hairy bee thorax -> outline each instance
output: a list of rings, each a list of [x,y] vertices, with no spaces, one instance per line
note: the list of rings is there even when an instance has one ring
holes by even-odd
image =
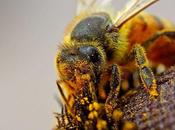
[[[110,17],[107,13],[96,13],[94,14],[93,14],[82,20],[76,25],[71,34],[71,39],[81,42],[89,41],[93,41],[97,40],[100,41],[104,41],[105,37],[106,30],[111,26],[112,26],[112,21]]]
[[[72,41],[78,42],[83,45],[87,43],[92,45],[96,47],[102,54],[106,59],[104,60],[110,63],[119,63],[122,61],[126,54],[128,47],[127,35],[128,33],[128,27],[115,28],[114,30],[114,27],[113,22],[111,16],[106,13],[102,12],[100,13],[94,13],[80,21],[74,28],[72,31],[71,36],[70,36]]]

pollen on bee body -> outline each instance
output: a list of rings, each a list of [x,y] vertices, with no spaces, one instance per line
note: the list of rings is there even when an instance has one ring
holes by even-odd
[[[71,82],[71,86],[72,86],[77,90],[85,86],[89,85],[90,81],[89,83],[90,79],[88,75],[84,76],[85,75],[81,76],[83,75],[77,75],[76,74],[75,79],[75,80],[69,82]]]

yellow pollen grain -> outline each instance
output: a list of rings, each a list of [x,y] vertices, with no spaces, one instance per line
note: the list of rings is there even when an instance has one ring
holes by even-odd
[[[97,130],[103,130],[107,128],[107,122],[101,119],[98,119],[96,127],[97,127]]]
[[[89,119],[93,119],[98,117],[98,113],[95,111],[93,111],[89,113],[88,117]]]
[[[121,130],[137,130],[136,124],[132,122],[126,121],[124,124],[123,129]]]
[[[94,115],[93,112],[90,112],[88,116],[89,119],[94,119]]]
[[[156,81],[154,79],[153,84],[150,89],[149,92],[151,97],[156,97],[160,94],[158,94]]]
[[[114,110],[113,115],[112,113],[112,118],[117,121],[118,121],[122,118],[123,114],[124,113],[120,110]]]
[[[148,118],[147,114],[146,113],[145,111],[143,114],[142,112],[143,118],[142,117],[143,121],[147,120]]]
[[[83,106],[85,103],[84,99],[80,99],[82,100],[80,101]]]
[[[76,117],[77,121],[81,122],[81,118],[80,117],[76,115]]]
[[[100,107],[99,103],[95,102],[93,104],[95,110],[99,110],[100,108]]]
[[[83,104],[88,103],[88,99],[89,98],[85,97],[79,101],[82,103],[80,104],[85,105]]]
[[[86,101],[88,101],[88,98],[86,97],[83,99]]]
[[[93,111],[94,117],[97,118],[98,116],[98,115],[97,111]]]
[[[86,80],[90,80],[90,75],[88,74],[83,74],[82,77],[82,79]]]
[[[93,104],[90,104],[89,107],[89,111],[92,111],[93,109]]]

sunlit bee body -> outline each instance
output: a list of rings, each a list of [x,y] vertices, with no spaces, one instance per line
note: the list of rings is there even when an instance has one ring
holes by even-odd
[[[150,14],[141,12],[145,8],[158,0],[150,0],[146,1],[142,0],[137,0],[133,2],[116,17],[114,13],[109,13],[109,11],[101,9],[94,11],[93,10],[98,2],[98,0],[92,4],[87,6],[93,6],[84,10],[77,16],[73,20],[66,31],[63,44],[61,44],[56,57],[56,66],[59,76],[58,86],[67,107],[71,111],[76,115],[78,115],[76,119],[80,122],[82,121],[81,113],[75,112],[77,101],[75,101],[76,97],[82,97],[82,100],[78,100],[78,104],[90,104],[94,102],[104,103],[106,112],[110,117],[116,106],[115,101],[120,92],[121,82],[122,76],[126,74],[135,72],[138,68],[141,82],[148,91],[150,96],[154,98],[158,96],[156,81],[152,72],[151,67],[155,67],[162,64],[168,67],[175,64],[175,27],[171,22],[161,19]],[[83,88],[88,88],[90,93],[86,96],[82,96],[84,92]],[[80,91],[83,91],[81,94]]]

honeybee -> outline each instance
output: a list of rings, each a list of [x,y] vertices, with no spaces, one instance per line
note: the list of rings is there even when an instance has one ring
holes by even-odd
[[[69,125],[65,126],[66,122],[63,127],[66,129],[94,129],[91,120],[97,119],[95,122],[97,123],[96,128],[100,130],[103,129],[108,129],[102,119],[105,116],[100,117],[98,116],[103,110],[106,115],[108,122],[110,122],[112,116],[121,112],[116,111],[117,105],[116,101],[119,95],[120,95],[122,75],[134,72],[138,69],[139,75],[141,82],[149,94],[152,99],[156,98],[159,94],[157,90],[157,86],[155,77],[151,67],[157,67],[160,63],[167,67],[175,64],[175,26],[170,22],[147,13],[143,12],[143,10],[159,0],[131,0],[122,11],[117,12],[111,9],[111,0],[79,0],[78,5],[77,14],[66,30],[64,38],[57,53],[55,61],[57,72],[59,76],[59,80],[57,82],[58,87],[64,101],[66,112],[65,116]],[[85,127],[81,124],[89,124]],[[79,126],[75,127],[77,123]]]

